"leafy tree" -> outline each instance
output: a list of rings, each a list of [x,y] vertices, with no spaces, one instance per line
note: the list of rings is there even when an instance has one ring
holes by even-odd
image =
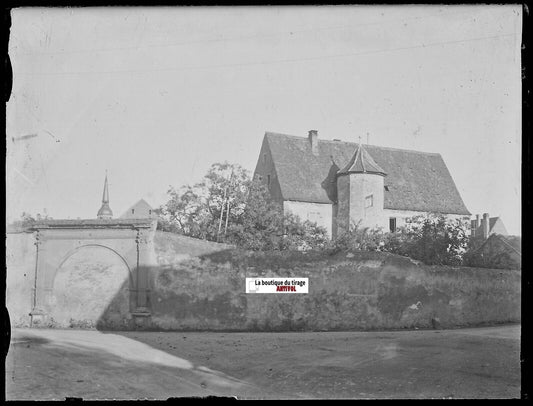
[[[223,235],[227,235],[227,229],[230,224],[238,223],[245,209],[248,192],[250,188],[250,178],[247,171],[238,164],[230,164],[226,162],[213,164],[206,174],[202,183],[197,185],[205,191],[205,204],[210,216],[209,219],[209,229],[208,233],[211,239],[216,240],[224,239]]]
[[[190,186],[186,185],[178,190],[171,186],[167,193],[170,198],[165,205],[162,206],[155,212],[159,214],[158,227],[161,230],[174,232],[198,238],[206,238],[208,233],[209,219],[209,214],[202,198],[202,194],[201,185]]]
[[[265,185],[256,181],[248,181],[248,194],[246,198],[246,202],[240,215],[235,221],[230,224],[225,241],[247,249],[258,250],[271,250],[279,247],[279,241],[283,236],[283,221],[282,208],[272,200],[269,192]]]
[[[221,233],[226,232],[228,225],[234,223],[241,214],[244,208],[246,192],[249,180],[247,173],[243,168],[238,165],[225,162],[213,164],[201,182],[192,186],[186,185],[178,189],[170,187],[168,191],[169,200],[158,209],[159,218],[158,225],[159,229],[178,233],[193,237],[215,241],[219,239]]]
[[[309,249],[324,245],[327,239],[326,230],[308,222],[303,222],[291,215],[284,215],[281,206],[272,200],[269,191],[263,183],[249,179],[248,172],[239,165],[223,162],[213,164],[200,184],[192,186],[184,186],[178,190],[171,187],[168,192],[170,200],[158,210],[159,218],[158,229],[179,233],[193,237],[229,243],[249,249],[258,250],[289,249]]]
[[[252,180],[249,184],[249,191],[242,214],[228,231],[226,240],[241,247],[254,250],[305,250],[322,248],[328,242],[327,230],[308,221],[303,222],[296,216],[290,213],[284,214],[281,205],[273,201],[267,188],[263,183]]]

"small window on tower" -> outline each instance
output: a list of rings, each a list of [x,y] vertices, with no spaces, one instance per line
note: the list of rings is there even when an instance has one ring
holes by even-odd
[[[267,176],[267,184],[270,185],[271,181],[271,176],[269,173]]]
[[[370,195],[365,198],[365,208],[372,207],[373,205],[373,195]]]
[[[263,163],[266,164],[266,159],[267,155],[265,154],[263,154]]]

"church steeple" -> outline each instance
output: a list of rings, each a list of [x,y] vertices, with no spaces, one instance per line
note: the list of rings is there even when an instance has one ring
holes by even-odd
[[[98,212],[97,217],[99,219],[111,219],[113,215],[112,211],[109,206],[109,194],[108,189],[107,170],[105,179],[104,186],[102,201],[102,205]]]

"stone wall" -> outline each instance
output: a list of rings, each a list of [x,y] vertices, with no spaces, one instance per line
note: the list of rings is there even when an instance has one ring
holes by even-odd
[[[515,271],[427,266],[394,255],[378,253],[358,253],[329,256],[322,254],[286,253],[248,253],[236,249],[178,262],[165,261],[167,253],[158,251],[159,266],[152,274],[152,328],[186,330],[249,330],[253,331],[286,330],[350,330],[449,327],[469,326],[520,321],[520,273]],[[245,277],[309,277],[309,294],[245,294]]]
[[[33,233],[18,232],[6,234],[6,302],[12,324],[15,325],[29,325],[30,318],[29,314],[33,306],[33,291],[35,282],[36,249]]]
[[[149,287],[148,306],[152,314],[144,327],[159,330],[247,330],[251,331],[350,330],[450,327],[469,326],[520,321],[521,275],[519,271],[453,267],[426,266],[402,257],[381,253],[363,253],[337,254],[289,252],[259,253],[241,251],[228,246],[165,233],[157,232],[154,238],[154,266],[149,269]],[[7,234],[7,305],[13,325],[27,325],[32,305],[35,264],[35,248],[32,234]],[[97,295],[83,295],[84,300],[90,302],[81,311],[102,312],[97,324],[103,328],[136,328],[130,323],[131,317],[123,303],[127,285],[116,286],[115,292],[100,291]],[[309,277],[309,294],[245,294],[245,277]],[[90,255],[72,257],[72,264],[66,263],[63,271],[64,280],[60,278],[54,283],[54,297],[65,290],[57,288],[69,286],[80,278],[87,290],[98,285],[83,279],[81,275],[95,276],[95,260]],[[117,277],[125,278],[118,262],[101,269],[99,274],[106,275],[116,268]],[[102,303],[108,303],[107,308],[99,310]],[[72,327],[85,327],[76,323]]]

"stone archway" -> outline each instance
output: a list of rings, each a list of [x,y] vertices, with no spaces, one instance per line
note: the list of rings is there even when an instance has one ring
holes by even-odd
[[[90,327],[92,323],[102,322],[112,324],[111,328],[117,328],[123,325],[125,319],[135,319],[137,324],[146,322],[150,315],[148,271],[155,264],[153,241],[156,223],[153,219],[100,219],[96,220],[46,220],[33,225],[33,229],[36,233],[36,266],[31,325],[55,325],[64,326],[69,323],[71,318],[81,327]],[[107,301],[104,313],[97,317],[94,315],[103,309],[95,301],[88,298],[84,309],[84,302],[76,298],[74,291],[85,298],[83,287],[89,279],[94,283],[102,285],[106,279],[110,282],[109,290],[103,289],[101,299]],[[96,257],[83,259],[84,252],[91,247],[110,254],[106,260]],[[72,263],[76,261],[76,256],[80,266],[73,270]],[[116,282],[122,278],[123,285],[116,287]],[[109,297],[113,288],[118,296]],[[129,292],[126,306],[124,294]],[[67,310],[69,306],[74,306],[74,309]]]
[[[130,270],[125,260],[113,250],[105,246],[96,244],[81,246],[68,253],[66,258],[62,261],[55,274],[50,301],[51,305],[50,316],[56,327],[88,327],[121,328],[127,326],[131,310],[131,293],[134,288],[133,278]]]

